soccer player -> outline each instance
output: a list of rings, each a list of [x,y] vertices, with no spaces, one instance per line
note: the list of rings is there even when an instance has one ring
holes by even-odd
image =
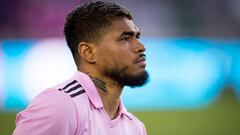
[[[139,28],[134,24],[132,16],[128,10],[114,3],[98,1],[82,5],[76,8],[67,16],[64,29],[65,38],[74,58],[78,70],[73,77],[58,85],[45,90],[34,99],[27,108],[18,114],[16,120],[16,127],[13,134],[16,135],[146,135],[146,131],[143,123],[138,120],[134,115],[127,111],[120,97],[124,86],[136,87],[144,85],[148,79],[148,74],[145,68],[146,64],[145,57],[145,46],[139,42],[140,34]]]

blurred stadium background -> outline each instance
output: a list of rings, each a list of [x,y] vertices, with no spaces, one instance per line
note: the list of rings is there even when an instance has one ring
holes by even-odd
[[[150,74],[150,80],[148,84],[143,87],[132,90],[126,86],[122,97],[127,107],[145,123],[149,135],[201,135],[205,134],[218,135],[240,135],[240,129],[240,28],[240,0],[150,0],[146,1],[142,0],[112,0],[130,9],[133,14],[135,23],[139,26],[142,32],[142,42],[147,46],[147,59],[148,63],[147,68]],[[71,55],[65,43],[62,30],[66,14],[76,5],[88,1],[86,0],[43,0],[39,1],[23,0],[0,0],[0,135],[10,135],[15,127],[15,117],[16,113],[26,107],[36,94],[44,89],[70,77],[76,69],[73,62]]]

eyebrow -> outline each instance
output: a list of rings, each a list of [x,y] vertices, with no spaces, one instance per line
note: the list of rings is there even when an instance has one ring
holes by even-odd
[[[133,31],[124,31],[120,36],[120,37],[129,36],[134,36],[135,35]],[[136,35],[136,37],[139,37],[140,36],[140,32],[137,32]]]

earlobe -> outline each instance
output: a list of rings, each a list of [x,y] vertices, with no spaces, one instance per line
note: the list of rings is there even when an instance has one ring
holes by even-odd
[[[95,59],[95,48],[93,44],[85,42],[81,42],[78,46],[78,52],[83,61],[88,62],[86,63],[90,63],[92,64],[96,62]]]

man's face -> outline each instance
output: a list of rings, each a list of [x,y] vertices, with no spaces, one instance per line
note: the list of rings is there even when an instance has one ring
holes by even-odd
[[[140,33],[138,28],[133,22],[133,21],[126,18],[120,18],[112,23],[102,37],[100,41],[97,46],[96,63],[98,70],[104,75],[116,81],[122,85],[125,86],[125,85],[133,87],[137,86],[141,86],[147,82],[148,75],[145,69],[146,64],[145,59],[145,53],[144,55],[145,49],[144,45],[139,42]]]

